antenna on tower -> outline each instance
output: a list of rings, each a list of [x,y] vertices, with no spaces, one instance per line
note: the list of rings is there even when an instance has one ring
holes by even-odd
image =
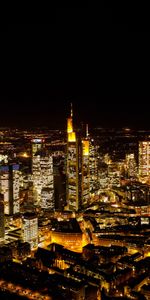
[[[71,101],[71,117],[73,117],[73,106]]]
[[[87,139],[89,135],[88,127],[88,124],[86,124],[86,135]]]

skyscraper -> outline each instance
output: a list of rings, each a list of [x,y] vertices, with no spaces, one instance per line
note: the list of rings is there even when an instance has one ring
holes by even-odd
[[[126,154],[126,160],[127,174],[129,178],[136,178],[137,174],[137,168],[136,164],[135,157],[134,153],[129,153],[131,154]]]
[[[90,161],[89,162],[90,154],[90,141],[88,135],[88,124],[86,127],[86,138],[82,139],[81,143],[82,145],[81,165],[82,165],[81,170],[81,197],[82,205],[88,204],[90,196]]]
[[[67,209],[73,211],[77,211],[79,207],[79,174],[78,145],[78,141],[76,137],[76,134],[73,129],[73,114],[72,105],[71,108],[71,114],[69,118],[67,120],[67,158],[66,177],[66,191]]]
[[[90,196],[90,160],[89,162],[90,154],[90,140],[88,136],[88,125],[86,128],[86,137],[82,137],[81,134],[77,136],[73,129],[73,112],[71,106],[71,114],[67,121],[67,162],[66,175],[67,181],[66,179],[67,193],[67,209],[73,211],[77,211],[78,209],[86,204],[88,204]]]
[[[34,159],[37,152],[42,150],[44,140],[43,139],[35,138],[36,139],[32,139],[32,171],[33,173],[34,165],[35,163],[36,165],[36,160]]]
[[[9,188],[9,166],[7,165],[1,165],[0,168],[0,192],[3,194],[4,198],[4,210],[5,214],[9,214],[10,211],[9,206],[9,197],[10,193]]]
[[[4,196],[4,210],[5,214],[12,215],[16,214],[20,212],[20,206],[19,193],[20,189],[19,174],[19,165],[14,163],[12,163],[12,164],[0,166],[0,191]]]
[[[140,141],[139,144],[139,176],[144,177],[149,176],[150,174],[150,141]]]
[[[24,214],[22,222],[22,237],[24,242],[28,242],[30,244],[31,250],[37,249],[38,245],[38,219],[36,215],[37,214],[27,212],[27,213]]]
[[[89,171],[90,175],[89,173],[90,179],[90,193],[94,193],[97,189],[98,177],[98,164],[97,153],[95,144],[94,139],[90,138],[89,139]]]
[[[19,169],[19,165],[17,164],[12,164],[10,165],[9,166],[9,188],[10,192],[9,199],[9,214],[11,215],[16,214],[20,212],[20,198],[19,200],[20,195],[19,194],[20,188],[19,175],[20,177]]]
[[[0,194],[0,242],[3,241],[4,237],[4,232],[5,234],[4,227],[4,195],[2,194]]]
[[[43,150],[41,150],[34,155],[33,160],[34,161],[33,166],[32,174],[33,180],[33,186],[35,197],[36,203],[42,207],[40,208],[46,208],[46,209],[50,208],[54,209],[54,190],[53,169],[53,157],[47,151]]]
[[[37,139],[32,139],[32,159],[38,151],[41,151],[44,140],[43,139],[35,138]]]

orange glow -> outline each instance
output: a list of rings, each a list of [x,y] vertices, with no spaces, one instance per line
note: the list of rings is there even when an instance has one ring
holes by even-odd
[[[72,118],[68,118],[67,121],[67,133],[69,134],[73,132],[73,123]]]
[[[76,142],[76,136],[75,132],[70,132],[68,135],[68,141],[71,142]]]
[[[87,140],[83,140],[83,155],[88,156],[89,154],[89,141]]]
[[[27,153],[25,151],[22,156],[25,158],[28,158],[29,157]]]

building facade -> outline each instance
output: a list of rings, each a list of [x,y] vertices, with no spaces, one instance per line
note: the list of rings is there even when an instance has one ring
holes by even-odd
[[[82,137],[82,134],[77,136],[73,129],[73,113],[71,107],[71,114],[67,121],[67,156],[66,161],[67,159],[66,178],[67,178],[66,183],[67,206],[67,210],[74,211],[79,211],[77,210],[85,205],[88,204],[90,196],[90,140],[88,136],[88,126],[86,129],[86,137]],[[93,168],[91,167],[91,168],[93,172]],[[91,179],[94,180],[94,177]]]
[[[19,164],[12,164],[8,165],[4,165],[0,166],[0,191],[4,196],[4,210],[5,214],[9,215],[13,215],[19,213],[20,211],[20,198],[19,200],[20,194],[19,196],[20,188],[20,177]]]
[[[150,141],[140,141],[139,144],[139,176],[144,177],[149,176],[150,174]]]
[[[55,204],[54,201],[54,189],[53,162],[53,158],[46,150],[38,152],[33,156],[32,173],[33,183],[33,187],[35,199],[35,203],[39,205],[41,208],[50,209],[48,208],[54,209]]]
[[[37,249],[38,245],[38,219],[36,215],[37,214],[27,212],[27,213],[24,214],[22,221],[22,237],[23,241],[29,243],[31,248],[31,250]]]
[[[78,210],[79,206],[79,164],[78,145],[78,141],[76,137],[76,133],[73,130],[73,113],[71,108],[71,115],[67,120],[67,161],[66,166],[67,164],[66,171],[66,190],[67,210],[76,211]]]
[[[0,194],[0,242],[3,241],[5,233],[4,220],[4,195],[2,194]]]

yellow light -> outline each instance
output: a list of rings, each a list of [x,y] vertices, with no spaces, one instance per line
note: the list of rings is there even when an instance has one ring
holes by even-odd
[[[67,132],[68,134],[73,132],[73,125],[72,118],[68,118],[67,121]]]
[[[25,151],[22,156],[25,158],[29,157],[28,156],[28,155]]]
[[[83,155],[88,156],[89,154],[89,141],[87,140],[83,140]]]
[[[75,132],[70,132],[68,135],[68,141],[71,142],[75,142],[76,140],[76,136]]]

